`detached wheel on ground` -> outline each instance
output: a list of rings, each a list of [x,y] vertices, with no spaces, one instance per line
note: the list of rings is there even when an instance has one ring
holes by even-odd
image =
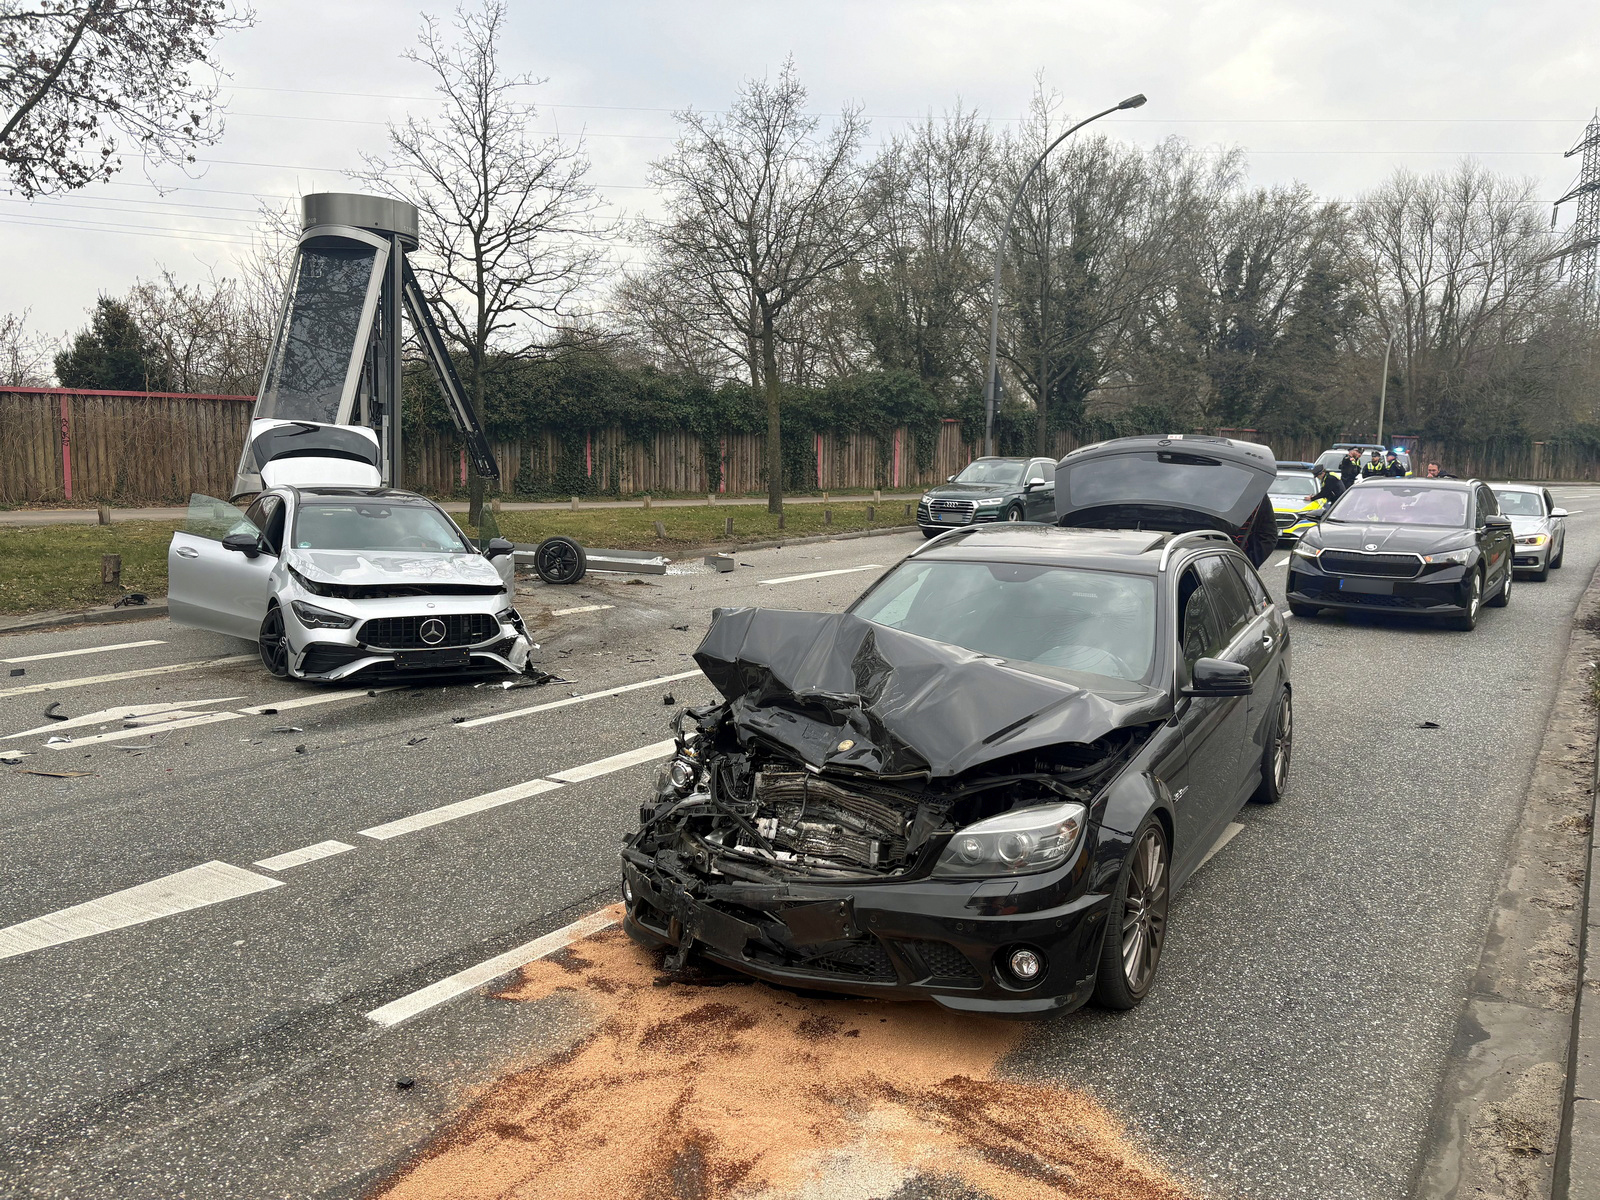
[[[1483,575],[1481,571],[1472,572],[1468,595],[1468,602],[1461,612],[1445,620],[1446,627],[1462,631],[1473,631],[1475,627],[1482,601]]]
[[[553,536],[542,541],[535,550],[534,565],[536,573],[547,584],[562,585],[576,583],[586,575],[586,555],[582,546],[572,538],[561,536]]]
[[[1134,849],[1126,862],[1110,903],[1094,993],[1095,1004],[1113,1010],[1130,1010],[1144,999],[1153,983],[1164,943],[1168,915],[1170,856],[1165,831],[1153,815],[1145,820],[1134,837]]]
[[[1515,574],[1514,570],[1508,570],[1501,588],[1493,599],[1487,602],[1490,606],[1499,607],[1507,606],[1511,597],[1511,593]]]
[[[276,602],[270,604],[261,625],[258,637],[258,647],[262,663],[272,675],[278,678],[286,678],[289,674],[289,648],[281,609]]]
[[[1293,710],[1291,693],[1286,686],[1281,689],[1279,700],[1262,753],[1260,783],[1250,799],[1254,804],[1275,804],[1281,799],[1287,780],[1292,752],[1293,734]]]

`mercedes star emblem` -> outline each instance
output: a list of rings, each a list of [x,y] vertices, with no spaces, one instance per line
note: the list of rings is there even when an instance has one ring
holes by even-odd
[[[1364,545],[1363,550],[1370,552],[1377,550],[1377,544],[1373,543],[1369,543]]]
[[[419,633],[422,641],[431,646],[436,645],[444,640],[447,634],[447,627],[440,618],[429,618],[422,623]]]

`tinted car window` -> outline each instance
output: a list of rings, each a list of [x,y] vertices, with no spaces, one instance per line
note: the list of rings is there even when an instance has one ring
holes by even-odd
[[[1540,494],[1532,492],[1508,491],[1494,491],[1500,513],[1512,516],[1542,516],[1546,513]]]
[[[1255,571],[1235,557],[1229,556],[1227,560],[1242,582],[1256,612],[1263,611],[1272,605],[1270,596]]]
[[[1365,481],[1349,489],[1334,505],[1325,519],[1340,523],[1362,523],[1407,524],[1461,527],[1466,526],[1468,494],[1461,490],[1416,486],[1396,481]]]
[[[1478,507],[1477,518],[1480,525],[1485,517],[1498,515],[1500,511],[1493,492],[1487,486],[1479,485],[1476,489]]]
[[[1213,609],[1212,597],[1201,584],[1195,568],[1191,567],[1184,572],[1179,585],[1179,604],[1180,618],[1179,639],[1185,664],[1191,673],[1196,662],[1202,657],[1213,657],[1226,647],[1226,640],[1221,635]]]
[[[1089,672],[1133,681],[1146,679],[1152,667],[1155,644],[1155,584],[1149,577],[1027,564],[912,561],[897,567],[851,609],[855,615],[902,631],[998,657],[1047,668]]]
[[[1200,559],[1196,565],[1205,590],[1210,593],[1213,614],[1216,619],[1221,637],[1221,650],[1248,626],[1254,617],[1254,610],[1241,580],[1230,568],[1224,556],[1212,555]]]
[[[444,552],[466,552],[470,549],[451,520],[430,504],[354,498],[334,500],[312,500],[302,503],[295,522],[294,546],[301,549]]]
[[[955,478],[954,482],[1010,485],[1019,484],[1023,477],[1024,463],[1012,461],[975,461],[962,470]]]
[[[1116,454],[1081,462],[1071,469],[1069,504],[1075,509],[1117,504],[1164,505],[1202,509],[1209,512],[1227,512],[1236,506],[1247,489],[1257,485],[1257,473],[1242,465],[1176,452],[1168,454]],[[1157,465],[1158,456],[1162,463],[1170,462],[1175,469],[1167,470]]]

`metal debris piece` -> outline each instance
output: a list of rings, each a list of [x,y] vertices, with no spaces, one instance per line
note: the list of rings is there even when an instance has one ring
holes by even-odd
[[[298,754],[305,754],[307,749],[305,744],[300,744],[295,747],[295,752]]]
[[[687,623],[682,625],[673,625],[671,628],[676,631],[688,631],[690,627]]]
[[[468,719],[464,716],[453,716],[451,719],[452,723],[460,724]]]
[[[1419,729],[1437,729],[1442,727],[1439,724],[1432,721],[1424,721],[1417,724],[1415,727]]]
[[[288,725],[273,728],[272,732],[279,733],[293,733],[304,732],[303,727]]]
[[[20,677],[26,674],[26,668],[13,668],[10,672],[10,677]]]
[[[423,743],[427,741],[428,737],[425,735],[411,738],[407,741],[407,746],[415,746]]]
[[[416,1080],[410,1077],[401,1077],[394,1080],[395,1086],[398,1090],[408,1090],[415,1086]]]
[[[260,715],[278,715],[279,710],[276,708],[267,707],[269,708],[263,708],[259,710]]]
[[[662,704],[665,706],[671,706],[676,704],[676,697],[671,693],[665,693],[662,699]]]
[[[58,712],[61,707],[60,702],[53,702],[44,710],[43,714],[47,719],[56,720],[69,720],[68,716],[64,713]]]
[[[45,741],[45,746],[66,745],[71,744],[72,740],[70,737],[60,736],[52,736]]]
[[[22,772],[24,774],[55,778],[72,778],[92,776],[98,773],[83,771],[59,771],[30,769]]]

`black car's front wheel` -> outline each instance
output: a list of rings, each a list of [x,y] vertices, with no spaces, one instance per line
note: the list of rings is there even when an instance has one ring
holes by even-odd
[[[262,663],[274,677],[285,678],[289,676],[289,647],[281,608],[274,602],[269,606],[258,635],[258,647]]]
[[[1291,693],[1287,687],[1282,687],[1278,704],[1268,729],[1261,760],[1261,781],[1251,798],[1252,802],[1262,804],[1275,804],[1281,799],[1283,790],[1286,786],[1292,752],[1293,738],[1293,713]]]
[[[1158,818],[1148,816],[1135,836],[1133,852],[1125,863],[1108,911],[1094,994],[1095,1004],[1113,1010],[1132,1009],[1146,997],[1154,980],[1165,938],[1170,892],[1170,852],[1165,832]]]
[[[1475,627],[1482,601],[1483,583],[1483,572],[1475,570],[1471,573],[1467,588],[1466,601],[1458,614],[1447,619],[1448,627],[1462,631],[1473,631]]]

